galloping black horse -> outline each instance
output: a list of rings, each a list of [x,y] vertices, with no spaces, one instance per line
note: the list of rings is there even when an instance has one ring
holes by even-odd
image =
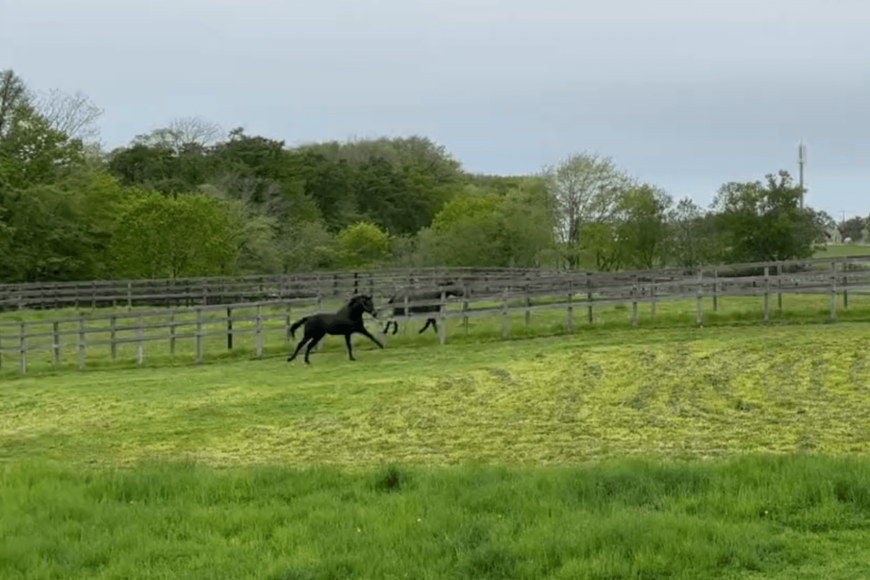
[[[383,345],[367,331],[362,321],[363,313],[367,312],[377,319],[372,297],[368,295],[357,295],[350,299],[346,305],[336,313],[320,313],[300,319],[290,327],[291,334],[295,339],[295,329],[304,324],[304,337],[299,343],[294,353],[288,358],[288,362],[293,361],[304,345],[308,343],[304,358],[305,363],[310,364],[309,355],[312,349],[326,334],[335,335],[344,335],[348,354],[351,361],[355,360],[352,353],[351,338],[352,333],[361,333],[383,349]]]
[[[394,335],[398,329],[397,323],[394,317],[405,315],[404,299],[407,296],[409,304],[408,309],[411,313],[431,313],[438,312],[440,308],[438,304],[410,306],[415,301],[432,301],[441,299],[442,289],[436,290],[414,292],[406,290],[402,290],[391,297],[388,303],[394,305],[392,315],[382,330],[386,335],[392,323]],[[445,296],[463,296],[463,290],[456,287],[454,283],[450,282],[442,286]],[[435,317],[427,318],[426,324],[418,333],[422,333],[431,325],[437,334],[437,323]],[[402,304],[402,306],[396,306],[396,304]]]

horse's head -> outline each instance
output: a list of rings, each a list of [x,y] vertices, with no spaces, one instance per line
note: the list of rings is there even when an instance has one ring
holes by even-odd
[[[356,295],[349,301],[349,305],[352,311],[358,309],[368,313],[372,316],[376,318],[376,312],[372,296],[370,295]]]

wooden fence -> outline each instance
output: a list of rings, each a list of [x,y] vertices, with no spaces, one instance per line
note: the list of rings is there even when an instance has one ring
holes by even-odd
[[[699,274],[729,278],[741,278],[752,272],[761,272],[764,268],[781,273],[793,272],[826,271],[832,268],[846,270],[853,267],[864,268],[868,260],[866,256],[704,267],[702,271],[677,269],[634,271],[609,273],[519,268],[438,268],[385,270],[361,272],[331,272],[268,276],[187,278],[181,279],[96,281],[59,283],[11,284],[0,285],[0,311],[31,309],[54,309],[66,307],[141,307],[204,306],[274,300],[334,298],[359,291],[386,296],[403,287],[434,287],[448,278],[462,284],[498,288],[511,283],[523,285],[527,278],[574,279],[592,276],[599,280],[608,280],[610,285],[627,285],[635,276],[643,282],[659,276],[669,279],[690,279]]]
[[[447,297],[443,292],[437,300],[406,299],[392,306],[405,308],[406,315],[397,319],[408,323],[436,317],[440,344],[447,343],[447,320],[461,318],[467,327],[469,317],[500,317],[502,339],[508,338],[511,316],[520,311],[527,326],[534,311],[564,310],[566,332],[575,331],[575,309],[585,310],[585,323],[593,323],[593,309],[608,306],[631,305],[631,324],[637,327],[639,306],[649,304],[651,316],[655,316],[656,303],[691,299],[696,301],[695,323],[704,324],[704,299],[712,299],[713,312],[718,310],[723,297],[763,296],[762,322],[769,322],[771,297],[776,296],[781,309],[783,294],[822,294],[830,296],[830,320],[837,320],[839,295],[843,298],[843,307],[848,308],[850,295],[870,291],[870,268],[837,268],[833,261],[829,271],[812,270],[786,273],[781,263],[775,272],[765,266],[760,275],[730,277],[700,272],[695,276],[619,275],[574,272],[548,276],[527,275],[522,278],[468,280],[463,286],[465,293],[462,297]],[[252,337],[255,357],[262,358],[268,336],[271,346],[276,339],[283,348],[288,346],[293,312],[296,318],[326,309],[323,295],[313,298],[294,298],[227,305],[201,305],[196,307],[110,313],[66,318],[0,322],[0,371],[16,365],[21,375],[27,372],[29,358],[48,352],[54,367],[64,366],[73,352],[78,368],[87,368],[90,360],[97,366],[120,358],[144,364],[147,343],[160,342],[167,344],[169,356],[183,355],[200,364],[206,356],[234,350],[242,338]],[[438,311],[431,314],[407,314],[409,307],[434,306]],[[380,322],[386,322],[389,313],[383,299],[378,304]]]

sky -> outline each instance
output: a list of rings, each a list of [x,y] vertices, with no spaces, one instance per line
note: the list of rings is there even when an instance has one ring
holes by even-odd
[[[35,90],[82,91],[106,111],[99,124],[104,147],[111,149],[180,117],[196,116],[219,124],[226,132],[235,127],[296,146],[307,142],[421,134],[444,146],[468,171],[501,174],[529,174],[581,151],[609,157],[628,174],[665,189],[675,200],[686,196],[707,207],[722,183],[756,180],[784,168],[797,178],[798,140],[807,144],[806,203],[839,219],[870,213],[870,0],[411,0],[147,0],[0,0],[0,69],[12,68]]]

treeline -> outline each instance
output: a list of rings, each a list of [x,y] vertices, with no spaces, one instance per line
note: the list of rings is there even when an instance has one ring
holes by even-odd
[[[237,128],[224,134],[217,126],[197,118],[178,119],[109,153],[94,144],[101,110],[83,94],[35,93],[11,70],[0,72],[0,282],[120,278],[150,278],[374,268],[389,266],[544,266],[608,270],[771,260],[808,257],[834,224],[829,215],[800,206],[801,190],[783,170],[764,182],[724,184],[709,208],[701,208],[688,199],[675,201],[660,188],[634,179],[608,158],[580,152],[532,176],[471,175],[441,146],[424,137],[388,138],[310,144],[296,147]]]

